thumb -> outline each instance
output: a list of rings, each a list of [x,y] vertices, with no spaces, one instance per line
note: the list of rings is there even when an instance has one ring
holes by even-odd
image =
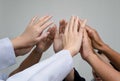
[[[36,39],[39,41],[45,38],[49,35],[50,32],[45,32],[47,33],[43,33]]]

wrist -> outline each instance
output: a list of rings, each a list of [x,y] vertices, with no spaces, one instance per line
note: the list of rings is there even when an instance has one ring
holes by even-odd
[[[11,41],[15,50],[19,48],[20,48],[19,39],[19,37],[17,37],[11,40]]]
[[[69,50],[72,57],[76,55],[77,53],[78,52],[71,48],[64,48],[64,50]]]
[[[85,58],[84,58],[88,63],[92,61],[92,60],[96,61],[93,59],[97,57],[96,54],[92,53],[90,53],[89,56],[88,56]]]
[[[110,47],[106,44],[103,44],[100,49],[97,49],[104,53],[105,51],[106,53],[106,50]]]
[[[42,54],[44,51],[36,47],[34,50],[35,53],[38,54]]]

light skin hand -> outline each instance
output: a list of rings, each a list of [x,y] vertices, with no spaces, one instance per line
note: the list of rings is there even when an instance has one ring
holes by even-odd
[[[84,60],[87,60],[91,53],[92,54],[93,54],[93,50],[90,38],[89,38],[86,30],[84,29],[83,39],[82,44],[82,46],[80,50],[81,55]]]
[[[54,27],[48,29],[47,32],[48,34],[49,32],[48,36],[40,40],[40,41],[37,45],[36,51],[37,50],[39,52],[43,52],[47,50],[51,45],[53,42],[55,34],[56,29],[55,25]],[[16,56],[23,55],[29,52],[30,52],[30,50],[34,47],[26,47],[28,48],[19,49],[15,50],[15,52]]]
[[[17,49],[30,47],[33,46],[39,42],[42,38],[46,37],[48,33],[42,34],[43,31],[54,22],[49,21],[51,18],[51,16],[45,16],[41,18],[35,17],[33,18],[28,25],[28,26],[23,33],[19,36],[12,40],[13,45],[15,50]]]
[[[67,24],[68,23],[64,20],[61,20],[59,23],[59,32],[57,29],[55,36],[53,44],[54,49],[55,53],[56,53],[63,49],[63,47],[62,44],[63,46],[62,41],[62,36],[60,35],[64,34],[65,28]],[[72,69],[72,71],[66,76],[65,81],[73,81],[74,79],[74,69]]]
[[[80,18],[72,16],[70,20],[65,29],[65,33],[64,33],[62,38],[63,40],[63,45],[64,49],[69,50],[70,50],[71,55],[74,56],[79,52],[81,46],[83,35],[83,28],[80,27],[78,31],[78,29],[79,25],[78,27],[79,21],[78,23],[79,19]]]
[[[61,20],[59,23],[59,31],[57,30],[55,34],[54,43],[53,41],[53,46],[55,53],[56,53],[63,49],[62,42],[62,35],[64,32],[66,24],[67,24],[65,20]]]

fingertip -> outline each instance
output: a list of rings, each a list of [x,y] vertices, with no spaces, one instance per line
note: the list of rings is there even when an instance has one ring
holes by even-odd
[[[83,27],[84,28],[87,22],[87,19],[84,19],[81,25],[81,27]]]

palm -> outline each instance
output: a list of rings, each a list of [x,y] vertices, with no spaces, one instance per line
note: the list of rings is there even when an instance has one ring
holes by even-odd
[[[48,31],[49,32],[51,33],[46,37],[41,40],[37,45],[37,48],[36,48],[39,52],[43,52],[47,50],[51,45],[53,42],[55,34],[56,27],[51,27],[53,28],[49,28]]]
[[[61,34],[56,33],[53,45],[55,53],[61,50],[62,50],[63,46],[62,48],[62,39],[60,35]]]
[[[53,46],[55,53],[63,49],[62,43],[63,44],[62,40],[62,36],[61,36],[64,32],[66,24],[66,21],[65,20],[61,20],[59,24],[59,32],[58,29],[55,35]]]

